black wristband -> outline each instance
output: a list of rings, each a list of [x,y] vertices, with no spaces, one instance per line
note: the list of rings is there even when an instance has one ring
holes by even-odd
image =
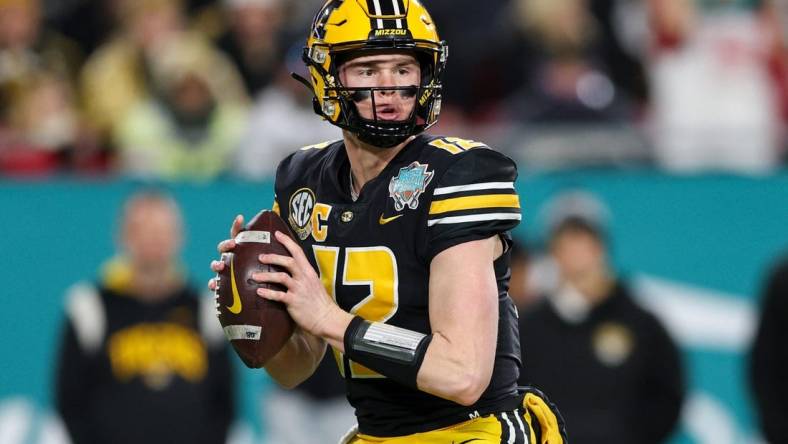
[[[380,323],[371,323],[356,315],[346,330],[343,340],[345,348],[345,355],[350,359],[393,380],[410,387],[417,388],[417,375],[425,357],[428,346],[431,341],[432,336]]]
[[[351,357],[352,344],[357,333],[360,329],[366,330],[370,323],[359,316],[354,316],[346,330],[343,338],[345,353],[348,357]]]

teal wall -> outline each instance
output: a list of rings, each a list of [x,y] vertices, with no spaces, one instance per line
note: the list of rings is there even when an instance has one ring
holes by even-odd
[[[581,187],[598,195],[608,206],[612,215],[611,235],[614,262],[625,275],[647,275],[708,290],[753,306],[765,268],[780,252],[788,250],[788,174],[767,177],[705,176],[678,177],[649,172],[569,172],[521,177],[518,186],[524,208],[524,223],[518,228],[517,235],[537,239],[540,228],[539,210],[545,201],[559,191]],[[0,246],[3,266],[2,305],[0,312],[0,399],[22,396],[44,411],[52,404],[50,394],[54,351],[61,317],[63,290],[76,281],[93,278],[100,264],[113,253],[114,224],[123,198],[139,186],[132,182],[65,180],[44,182],[0,182]],[[248,217],[272,203],[271,183],[245,183],[225,181],[206,185],[180,184],[166,186],[182,205],[187,220],[187,246],[183,256],[193,279],[201,285],[212,276],[207,265],[216,255],[215,244],[225,237],[234,214],[243,213]],[[713,397],[730,413],[737,436],[735,442],[746,442],[752,430],[752,417],[744,381],[743,349],[708,349],[695,345],[684,347],[687,368],[693,389]],[[267,384],[261,373],[238,368],[246,385],[242,402],[253,412],[257,395]],[[700,442],[687,433],[677,437],[676,442]]]

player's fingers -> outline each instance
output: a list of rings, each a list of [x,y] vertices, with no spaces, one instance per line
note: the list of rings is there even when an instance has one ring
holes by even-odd
[[[217,249],[219,253],[224,253],[232,251],[235,247],[236,245],[234,240],[232,239],[228,239],[223,241],[222,241],[217,245]]]
[[[241,230],[243,226],[244,220],[243,215],[238,214],[235,218],[232,225],[230,232],[230,237],[234,239]]]
[[[264,288],[260,288],[255,292],[261,297],[266,299],[285,303],[286,305],[288,302],[287,292],[285,292]]]
[[[275,233],[277,240],[285,246],[298,266],[305,270],[311,269],[311,265],[308,261],[301,248],[292,238],[285,234],[279,231]]]
[[[211,262],[211,270],[215,272],[220,272],[224,269],[225,265],[224,261],[219,261],[215,260]]]
[[[208,287],[210,291],[215,291],[218,287],[217,283],[218,279],[214,278],[211,278],[208,282]]]
[[[292,257],[279,255],[275,254],[261,254],[258,259],[263,264],[275,265],[284,267],[292,276],[296,270],[295,269],[295,261]]]
[[[252,279],[259,283],[277,283],[283,285],[288,288],[292,288],[293,280],[288,273],[281,272],[260,272],[251,274]]]

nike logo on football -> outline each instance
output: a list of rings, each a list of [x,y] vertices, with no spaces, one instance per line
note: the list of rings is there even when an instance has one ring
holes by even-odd
[[[379,220],[379,225],[384,225],[389,223],[403,216],[402,214],[401,214],[387,218],[384,218],[382,213]]]
[[[242,310],[242,304],[240,296],[238,292],[235,278],[234,267],[234,261],[231,261],[230,267],[231,267],[230,274],[231,272],[231,287],[233,298],[233,302],[232,306],[227,306],[227,309],[232,313],[238,315]]]

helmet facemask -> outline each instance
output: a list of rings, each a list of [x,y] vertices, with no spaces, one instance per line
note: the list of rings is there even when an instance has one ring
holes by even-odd
[[[414,55],[421,71],[418,85],[394,86],[370,86],[352,87],[343,85],[339,71],[344,64],[356,56],[378,54],[372,50],[347,54],[337,54],[333,75],[336,80],[336,86],[328,88],[328,95],[336,97],[345,119],[343,124],[362,141],[376,147],[385,148],[394,147],[413,135],[422,132],[427,126],[427,107],[419,105],[419,98],[424,97],[424,91],[430,91],[429,97],[440,97],[440,88],[430,84],[432,80],[432,69],[424,62],[425,58],[414,51],[402,51]],[[393,108],[404,105],[410,108],[408,115],[404,120],[383,119],[379,114],[379,110],[386,107],[380,104],[382,99],[391,104]],[[365,113],[360,112],[360,107],[368,108]],[[397,96],[394,98],[389,97],[387,101],[385,96]]]

